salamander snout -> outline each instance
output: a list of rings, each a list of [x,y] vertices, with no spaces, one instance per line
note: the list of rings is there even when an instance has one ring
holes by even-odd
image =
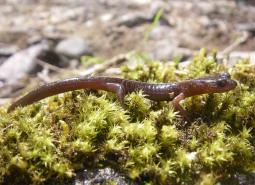
[[[220,78],[216,80],[216,84],[217,88],[220,92],[223,92],[228,91],[233,89],[237,86],[237,82],[228,78],[223,78],[225,77],[221,78]]]
[[[237,82],[234,80],[232,80],[230,74],[225,72],[226,73],[221,73],[215,76],[208,77],[202,78],[199,79],[199,84],[204,94],[205,93],[220,93],[229,91],[233,89],[237,86]]]
[[[233,89],[237,86],[237,82],[233,80],[230,80],[230,83],[229,81],[231,89]]]

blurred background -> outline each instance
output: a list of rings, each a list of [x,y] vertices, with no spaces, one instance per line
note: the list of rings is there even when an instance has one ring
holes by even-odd
[[[189,59],[199,48],[215,49],[219,51],[219,57],[227,55],[230,61],[235,61],[239,58],[250,57],[254,63],[255,33],[255,2],[251,0],[171,0],[167,1],[159,0],[131,0],[127,1],[113,0],[0,0],[0,105],[8,102],[10,98],[15,97],[25,92],[27,87],[55,80],[66,76],[83,75],[89,75],[95,72],[93,66],[109,62],[112,58],[131,51],[146,52],[152,58],[164,61],[170,61],[177,57],[184,61]]]

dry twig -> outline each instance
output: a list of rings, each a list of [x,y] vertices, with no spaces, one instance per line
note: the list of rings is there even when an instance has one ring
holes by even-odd
[[[246,31],[244,32],[243,33],[242,37],[241,37],[236,40],[230,45],[223,50],[220,54],[223,55],[227,55],[236,48],[240,45],[246,42],[250,37],[250,36],[249,32]]]
[[[107,69],[115,65],[121,64],[122,63],[126,61],[127,61],[127,54],[122,54],[120,55],[119,55],[107,61],[106,61],[102,64],[95,65],[92,67],[86,70],[79,73],[79,75],[84,76],[88,76],[92,74],[98,73],[102,73],[103,72]]]

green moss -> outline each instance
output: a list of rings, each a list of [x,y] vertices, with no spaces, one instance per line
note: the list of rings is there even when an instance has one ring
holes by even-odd
[[[253,172],[255,167],[254,156],[255,137],[254,133],[255,121],[255,66],[244,60],[230,68],[218,63],[215,52],[209,56],[205,50],[201,50],[194,58],[190,65],[186,67],[180,67],[177,62],[169,64],[151,60],[142,55],[131,55],[129,60],[137,64],[133,68],[126,66],[122,68],[122,77],[129,79],[151,82],[160,82],[179,81],[228,70],[232,77],[238,81],[238,87],[234,90],[227,93],[197,96],[186,99],[183,105],[188,112],[192,123],[184,128],[179,114],[173,110],[172,106],[167,102],[155,102],[148,100],[142,92],[133,93],[125,97],[126,109],[122,108],[115,95],[101,91],[97,93],[89,93],[82,91],[69,92],[58,96],[48,98],[25,108],[20,108],[7,115],[5,107],[0,108],[0,142],[1,146],[0,155],[0,183],[7,182],[11,184],[19,184],[23,183],[36,184],[52,183],[56,182],[64,184],[74,176],[76,171],[85,168],[99,168],[110,166],[143,184],[214,184],[225,178],[238,172]]]

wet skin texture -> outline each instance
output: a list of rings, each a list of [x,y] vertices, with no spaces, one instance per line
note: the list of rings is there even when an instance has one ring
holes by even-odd
[[[214,76],[209,76],[180,82],[172,83],[164,83],[158,84],[152,83],[148,83],[118,78],[106,77],[94,77],[86,78],[80,77],[67,79],[54,82],[43,85],[32,91],[27,94],[16,101],[8,108],[8,113],[14,110],[18,107],[23,107],[33,103],[50,96],[70,91],[81,89],[106,90],[105,91],[116,93],[117,96],[121,104],[124,105],[124,99],[125,95],[137,91],[142,90],[145,95],[150,99],[156,101],[171,101],[176,111],[179,111],[183,118],[187,118],[185,110],[179,105],[180,101],[188,97],[198,95],[210,93],[222,93],[234,89],[237,85],[236,81],[230,79],[230,75],[227,73],[221,73]]]

